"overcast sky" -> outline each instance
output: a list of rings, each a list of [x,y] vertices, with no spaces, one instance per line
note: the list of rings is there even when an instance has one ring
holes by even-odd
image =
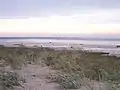
[[[32,33],[42,34],[54,34],[52,33],[59,34],[120,34],[120,0],[0,0],[0,34],[5,35],[29,35],[27,34],[32,35]]]

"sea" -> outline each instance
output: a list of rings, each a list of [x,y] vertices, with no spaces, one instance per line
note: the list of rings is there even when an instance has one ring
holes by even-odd
[[[0,39],[0,45],[11,46],[16,46],[14,45],[23,43],[25,46],[32,47],[36,45],[37,46],[49,47],[56,48],[69,48],[71,47],[75,49],[79,49],[86,50],[94,52],[105,52],[111,54],[109,55],[113,55],[120,56],[120,48],[116,46],[120,46],[120,41],[119,39],[113,40],[114,39],[109,40],[111,39],[108,40],[104,39],[100,40],[94,39],[96,40],[89,39],[91,40],[84,39],[86,40],[82,40],[78,39],[80,40],[70,39],[72,40],[68,39],[70,40],[64,39],[66,40],[62,39]]]

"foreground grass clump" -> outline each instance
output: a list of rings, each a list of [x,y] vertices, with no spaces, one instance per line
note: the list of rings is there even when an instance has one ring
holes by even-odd
[[[55,69],[59,70],[67,74],[69,78],[70,77],[72,78],[70,79],[74,81],[72,77],[77,76],[76,75],[76,72],[82,72],[84,74],[85,78],[89,78],[90,80],[94,80],[100,82],[107,82],[115,84],[120,84],[120,76],[119,78],[120,74],[119,72],[120,70],[120,58],[119,58],[112,56],[103,56],[102,53],[96,53],[80,51],[73,51],[67,50],[69,51],[48,51],[43,52],[44,58],[43,56],[44,62],[47,64],[45,65],[51,66]],[[66,80],[65,82],[61,81],[61,83],[66,83]],[[62,76],[59,76],[59,78],[62,78]],[[62,84],[64,88],[65,87],[64,84]],[[82,80],[78,78],[78,80],[79,80],[81,81]],[[69,79],[67,79],[68,81],[69,83]],[[70,89],[69,85],[68,86]],[[73,74],[71,74],[72,72]],[[72,75],[74,74],[74,76]],[[78,86],[79,88],[79,85]]]
[[[16,86],[21,86],[20,81],[24,81],[24,79],[21,79],[17,73],[11,72],[1,71],[0,74],[0,90],[13,90],[13,87]]]
[[[83,84],[82,80],[83,82],[83,76],[84,75],[80,74],[80,72],[76,73],[57,73],[57,75],[55,74],[56,75],[52,75],[48,77],[46,77],[52,80],[52,82],[55,82],[60,84],[62,88],[67,89],[79,89]]]

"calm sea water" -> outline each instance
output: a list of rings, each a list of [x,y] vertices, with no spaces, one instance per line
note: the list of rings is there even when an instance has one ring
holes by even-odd
[[[46,43],[51,42],[56,43],[60,43],[69,44],[67,43],[72,44],[79,44],[92,45],[115,45],[120,44],[120,40],[58,40],[52,39],[54,40],[50,39],[5,39],[1,40],[0,38],[0,44],[5,43]]]
[[[56,43],[61,44],[76,44],[91,45],[101,45],[108,46],[119,45],[120,43],[120,41],[118,40],[113,41],[115,40],[57,40],[53,39],[55,40],[49,39],[2,39],[4,40],[0,39],[0,44],[11,43],[25,43],[36,44],[47,43],[52,42],[58,44]]]

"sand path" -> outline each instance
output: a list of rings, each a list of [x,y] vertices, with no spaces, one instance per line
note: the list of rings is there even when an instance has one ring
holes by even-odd
[[[32,64],[28,65],[20,70],[15,71],[18,73],[18,74],[26,79],[26,84],[25,82],[22,86],[24,87],[15,87],[15,90],[60,90],[60,88],[58,84],[51,82],[49,81],[51,80],[46,79],[46,76],[50,74],[50,73],[54,73],[56,71],[49,69],[51,68],[45,67],[43,67],[39,65],[30,65]]]

